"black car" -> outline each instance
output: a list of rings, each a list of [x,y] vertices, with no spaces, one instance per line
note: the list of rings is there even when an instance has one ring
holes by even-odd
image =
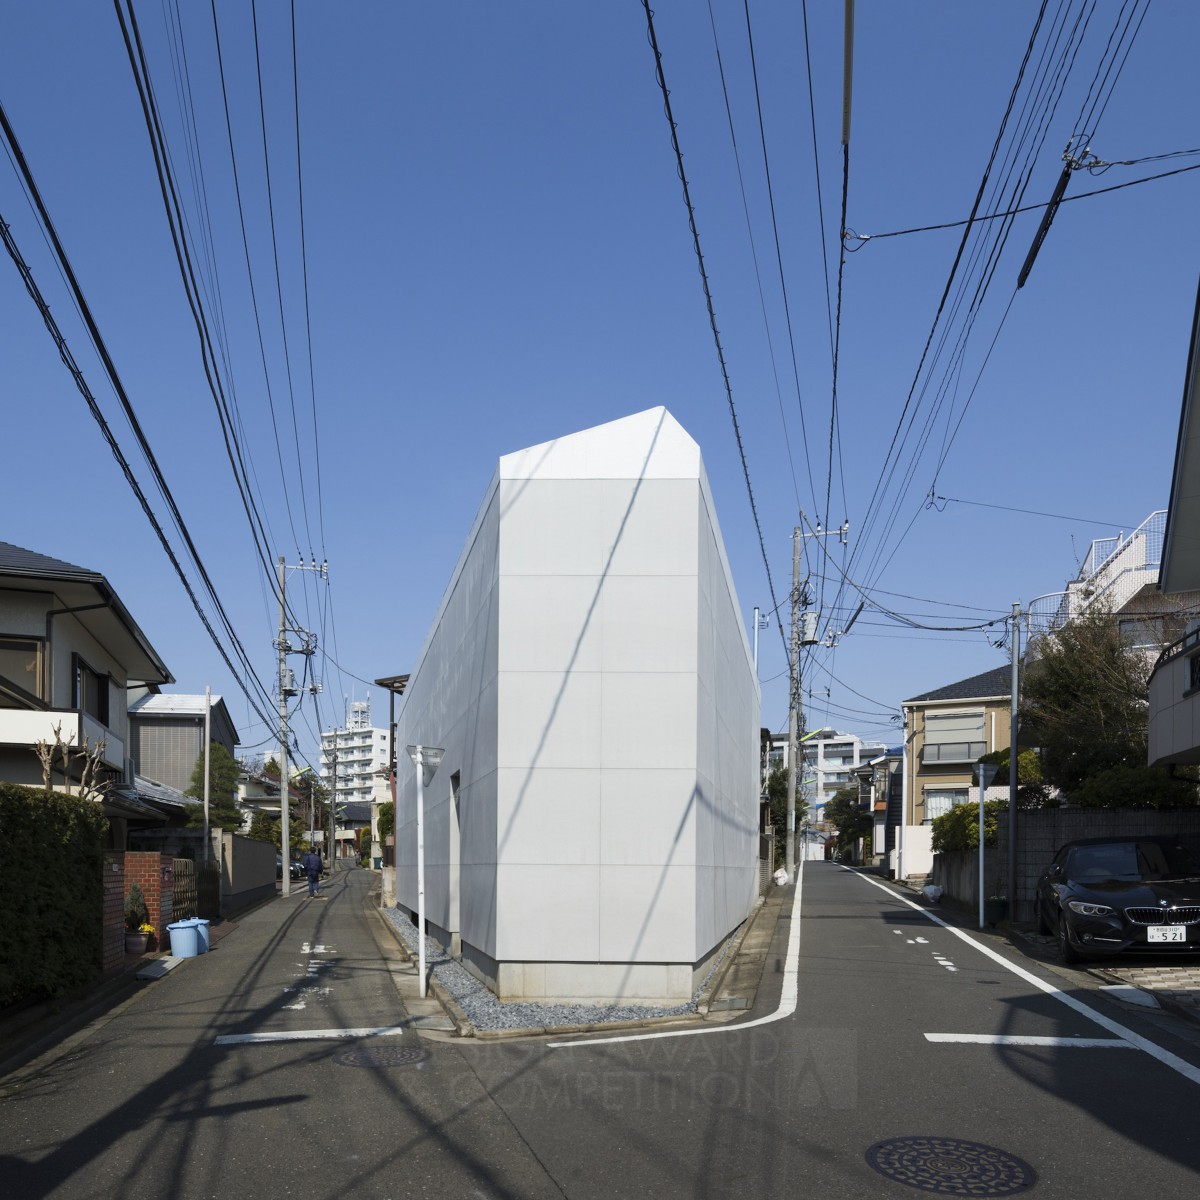
[[[289,875],[291,879],[298,879],[304,877],[304,870],[302,864],[296,860],[289,860]],[[283,871],[283,862],[281,854],[276,854],[276,878],[281,880]]]
[[[1200,864],[1177,837],[1144,837],[1089,838],[1064,844],[1038,882],[1033,903],[1040,933],[1056,933],[1064,962],[1075,963],[1085,958],[1134,951],[1200,953]]]

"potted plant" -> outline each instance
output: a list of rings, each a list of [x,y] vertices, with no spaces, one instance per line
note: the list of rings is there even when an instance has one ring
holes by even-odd
[[[146,952],[149,936],[154,933],[154,927],[148,922],[149,915],[144,895],[139,884],[133,883],[125,900],[124,910],[125,924],[125,950],[127,954],[142,954]]]

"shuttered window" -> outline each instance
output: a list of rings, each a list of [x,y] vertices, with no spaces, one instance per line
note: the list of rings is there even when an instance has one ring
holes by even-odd
[[[927,713],[925,719],[923,761],[941,763],[964,763],[976,761],[986,750],[985,712],[979,710],[969,711]]]

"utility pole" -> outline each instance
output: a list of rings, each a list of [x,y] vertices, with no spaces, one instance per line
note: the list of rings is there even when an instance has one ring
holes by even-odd
[[[788,763],[788,818],[786,863],[789,874],[795,876],[795,816],[800,732],[803,722],[800,653],[802,646],[816,644],[817,613],[805,611],[801,621],[800,548],[802,538],[821,538],[837,535],[842,543],[846,543],[850,524],[847,520],[836,530],[823,530],[819,522],[811,533],[803,533],[799,525],[793,528],[793,575],[790,662],[789,741]],[[850,623],[858,616],[857,611]]]
[[[206,685],[205,694],[204,745],[203,813],[204,862],[210,859],[210,756],[211,734],[211,688]]]
[[[1007,872],[1008,920],[1016,920],[1017,886],[1016,853],[1018,773],[1018,718],[1020,619],[1022,615],[1019,602],[1012,605],[1010,645],[1011,655],[1010,739],[1009,795]]]
[[[296,651],[310,656],[315,653],[316,638],[304,630],[288,630],[286,606],[286,573],[288,569],[283,555],[278,557],[278,583],[280,606],[278,638],[275,643],[278,654],[280,799],[281,805],[281,855],[285,868],[282,873],[282,895],[290,896],[290,790],[289,743],[287,700],[298,693],[292,675],[287,665],[287,655]],[[312,570],[327,578],[328,566],[326,561],[318,567],[314,559],[310,567],[302,562],[293,570]],[[288,632],[296,632],[301,638],[301,645],[294,648],[288,640]],[[312,687],[314,694],[320,687],[315,682]]]
[[[795,852],[795,828],[799,710],[800,706],[799,615],[800,587],[799,581],[801,528],[795,526],[793,536],[793,572],[791,634],[789,653],[789,723],[787,797],[787,818],[785,866],[789,876],[794,878],[796,865]]]
[[[278,652],[279,726],[279,748],[281,822],[282,894],[286,897],[290,895],[290,840],[288,734],[287,700],[289,695],[287,657],[290,647],[287,638],[286,607],[286,564],[282,554],[278,560],[278,582],[280,602],[279,631],[276,645]]]

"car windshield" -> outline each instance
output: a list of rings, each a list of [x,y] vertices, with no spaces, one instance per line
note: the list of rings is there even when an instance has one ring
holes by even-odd
[[[1183,846],[1151,842],[1130,842],[1076,847],[1067,872],[1071,878],[1085,883],[1110,880],[1127,881],[1151,881],[1197,875],[1200,871],[1192,857]]]

